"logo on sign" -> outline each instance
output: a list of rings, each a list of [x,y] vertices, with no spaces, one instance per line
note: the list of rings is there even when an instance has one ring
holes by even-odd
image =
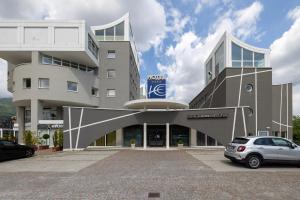
[[[147,82],[147,98],[151,99],[152,98],[166,98],[166,79],[162,76],[156,75],[152,75],[154,76],[149,76]]]

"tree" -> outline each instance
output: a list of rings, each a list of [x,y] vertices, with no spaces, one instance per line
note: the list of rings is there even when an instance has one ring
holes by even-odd
[[[300,145],[300,116],[293,116],[293,141],[298,144]]]

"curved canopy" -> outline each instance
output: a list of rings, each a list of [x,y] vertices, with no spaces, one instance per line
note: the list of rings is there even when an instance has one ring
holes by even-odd
[[[134,100],[126,102],[124,105],[125,108],[132,109],[186,109],[189,107],[188,104],[172,100],[162,99],[137,99],[139,100]]]

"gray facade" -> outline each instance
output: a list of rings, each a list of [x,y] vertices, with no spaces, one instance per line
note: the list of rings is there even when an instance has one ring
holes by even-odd
[[[100,100],[99,107],[108,108],[122,108],[125,102],[139,98],[140,82],[138,67],[133,58],[133,53],[131,47],[130,42],[122,41],[103,41],[99,42],[100,48],[100,67],[99,71],[100,85],[99,84],[100,92]],[[106,94],[108,89],[115,89],[116,93],[116,97],[108,97]],[[115,51],[115,58],[108,58],[108,51]],[[115,71],[115,77],[108,77],[108,71],[110,70]]]
[[[64,128],[64,150],[77,150],[85,148],[102,136],[117,129],[122,129],[134,125],[144,125],[143,138],[147,138],[147,132],[144,127],[155,124],[172,125],[178,125],[194,129],[211,137],[224,144],[228,143],[234,137],[241,136],[245,136],[244,130],[248,122],[248,117],[243,121],[241,116],[244,109],[248,107],[241,107],[201,109],[195,109],[155,111],[134,110],[124,109],[120,110],[113,109],[109,109],[78,107],[64,107],[64,119],[65,123]],[[147,140],[144,140],[144,148],[147,148]],[[169,134],[168,127],[166,134]]]

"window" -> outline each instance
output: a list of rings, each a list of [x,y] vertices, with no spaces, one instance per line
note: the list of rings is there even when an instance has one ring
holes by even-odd
[[[241,144],[246,144],[249,140],[250,139],[244,138],[234,138],[232,142],[230,143]]]
[[[247,84],[245,88],[247,92],[252,92],[253,90],[253,85],[251,84]]]
[[[67,81],[67,89],[68,91],[72,91],[77,92],[78,91],[78,87],[76,86],[79,85],[75,82]]]
[[[91,92],[92,96],[94,96],[98,97],[99,95],[98,89],[94,87],[92,87]]]
[[[208,83],[211,79],[212,81],[213,76],[212,75],[212,59],[210,59],[208,63],[206,65],[206,80]]]
[[[107,29],[106,30],[105,34],[106,36],[106,40],[114,40],[114,27],[112,27]]]
[[[269,135],[269,131],[258,131],[258,135],[261,136],[268,136]]]
[[[290,147],[291,143],[286,140],[279,138],[272,138],[273,143],[277,146],[283,146]]]
[[[241,67],[241,57],[242,53],[241,55],[242,48],[239,46],[232,42],[232,67]]]
[[[38,81],[38,88],[49,88],[49,78],[39,78]]]
[[[224,47],[223,43],[224,45],[223,41],[222,43],[217,50],[215,54],[215,57],[216,73],[215,72],[216,75],[223,70],[225,66],[224,65]]]
[[[254,66],[257,67],[263,67],[265,66],[264,59],[264,55],[265,54],[259,53],[254,52]]]
[[[72,61],[71,66],[72,68],[77,69],[78,69],[78,64],[77,63],[73,63]]]
[[[62,65],[68,67],[70,66],[70,62],[66,60],[62,60]]]
[[[31,121],[31,110],[25,110],[25,116],[24,117],[25,123],[30,123]]]
[[[123,22],[119,23],[119,24],[115,26],[115,40],[124,40],[124,22]]]
[[[255,145],[265,145],[270,146],[274,145],[274,144],[271,138],[258,138],[260,139],[256,139],[254,142]]]
[[[114,50],[108,50],[107,58],[113,59],[116,58],[116,51]]]
[[[104,39],[104,30],[96,30],[95,33],[97,40],[103,41]]]
[[[42,64],[52,64],[52,57],[51,56],[43,55],[42,56]]]
[[[93,55],[97,58],[98,58],[98,53],[99,49],[94,41],[90,35],[88,35],[88,48]]]
[[[243,67],[253,67],[253,52],[243,48]]]
[[[31,79],[29,78],[24,78],[23,81],[23,88],[26,89],[30,89],[31,87]]]
[[[62,65],[62,63],[61,59],[53,57],[53,64],[58,65]]]
[[[79,70],[84,71],[88,70],[87,69],[85,65],[83,65],[79,64]]]
[[[116,95],[116,90],[114,89],[107,89],[107,97],[115,97]]]
[[[110,70],[107,70],[107,78],[115,78],[116,76],[116,71],[112,69],[108,69]]]

